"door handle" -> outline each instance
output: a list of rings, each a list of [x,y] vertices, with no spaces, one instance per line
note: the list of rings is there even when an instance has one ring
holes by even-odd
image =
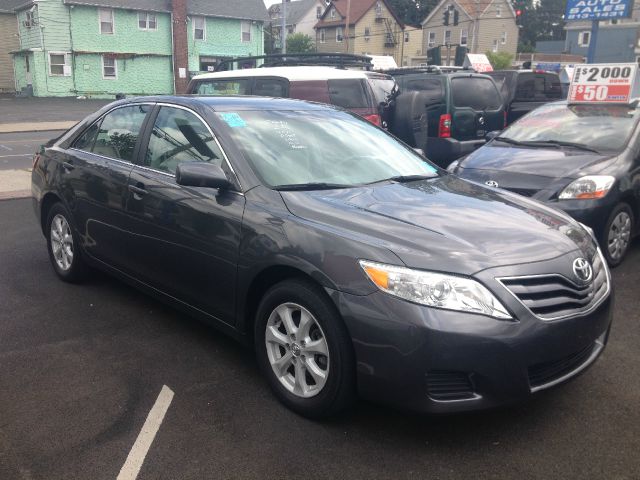
[[[71,162],[63,162],[62,165],[65,172],[69,172],[73,170],[75,168]]]
[[[133,196],[136,200],[140,200],[147,192],[145,188],[142,186],[143,187],[133,185],[129,185],[128,188],[133,194]]]

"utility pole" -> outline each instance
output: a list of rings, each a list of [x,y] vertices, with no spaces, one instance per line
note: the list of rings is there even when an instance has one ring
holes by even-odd
[[[281,36],[280,34],[281,42],[281,53],[286,55],[286,6],[287,0],[282,0],[281,15],[282,13],[281,24]]]
[[[344,53],[349,53],[349,39],[350,35],[349,30],[350,18],[350,14],[351,0],[347,0],[346,21],[345,29],[344,31],[346,43],[346,52]]]
[[[587,56],[587,63],[594,63],[595,61],[596,47],[599,28],[599,20],[593,20],[592,23]]]

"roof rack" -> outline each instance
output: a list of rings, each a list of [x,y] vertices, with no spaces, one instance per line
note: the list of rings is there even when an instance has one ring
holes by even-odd
[[[372,59],[368,56],[362,55],[335,53],[295,53],[293,54],[273,54],[257,56],[249,56],[237,57],[223,60],[216,66],[215,71],[221,71],[234,70],[236,62],[242,62],[258,60],[264,61],[259,67],[296,66],[328,66],[345,69],[349,67],[362,69],[368,71],[373,69]]]
[[[393,76],[419,73],[436,73],[465,72],[476,72],[473,68],[469,67],[453,66],[448,66],[428,65],[426,66],[419,66],[399,67],[395,69],[384,70],[383,72]]]

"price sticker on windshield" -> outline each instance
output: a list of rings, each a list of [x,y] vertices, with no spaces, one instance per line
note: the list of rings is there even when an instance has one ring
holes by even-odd
[[[580,66],[576,66],[569,91],[568,103],[609,103],[628,104],[636,94],[634,90],[639,65],[635,64],[596,64]]]

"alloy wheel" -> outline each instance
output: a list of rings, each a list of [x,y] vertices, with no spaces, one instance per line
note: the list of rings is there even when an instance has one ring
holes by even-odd
[[[626,251],[629,244],[631,233],[631,219],[628,213],[624,211],[620,211],[616,216],[611,223],[608,234],[607,246],[610,257],[614,260],[620,259]]]
[[[302,398],[309,398],[319,394],[327,382],[330,361],[328,345],[325,335],[316,318],[306,308],[294,303],[285,303],[276,307],[270,315],[266,325],[265,338],[268,359],[275,375],[283,386],[291,393]]]
[[[51,247],[54,258],[57,265],[62,271],[66,272],[71,268],[74,254],[73,247],[73,239],[69,224],[64,216],[57,214],[52,220],[50,233]]]

